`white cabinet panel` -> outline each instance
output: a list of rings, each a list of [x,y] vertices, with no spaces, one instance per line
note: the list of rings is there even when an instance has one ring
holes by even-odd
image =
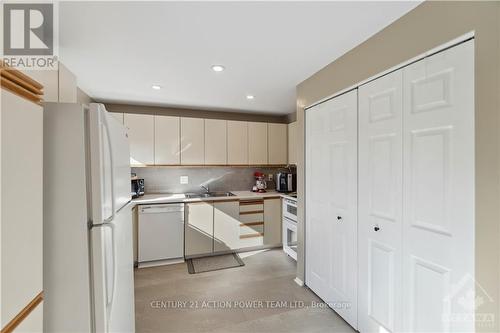
[[[238,249],[240,247],[239,240],[239,231],[240,227],[239,214],[239,203],[238,199],[233,201],[214,202],[214,252]]]
[[[392,332],[401,331],[401,291],[402,210],[402,69],[368,83],[359,88],[359,212],[358,220],[359,248],[359,284],[358,327],[361,332],[378,332],[382,329]]]
[[[268,164],[268,138],[267,123],[249,122],[248,125],[248,142],[249,146],[248,150],[249,154],[249,164],[254,165],[261,165]]]
[[[205,143],[204,145],[205,136],[204,119],[194,118],[181,118],[181,164],[188,165],[202,165],[205,161]]]
[[[291,164],[297,164],[298,156],[297,148],[298,140],[298,127],[297,122],[293,122],[293,123],[288,124],[288,163]]]
[[[162,116],[154,116],[155,125],[155,138],[154,142],[155,154],[154,153],[155,160],[155,164],[162,165],[176,165],[180,164],[180,117]]]
[[[268,123],[268,164],[287,164],[288,159],[287,148],[287,124]]]
[[[281,198],[264,198],[264,245],[278,245],[282,244],[282,207]]]
[[[327,302],[353,327],[357,328],[357,129],[357,90],[353,90],[323,103],[306,111],[307,136],[306,181],[306,247],[306,284]],[[328,193],[320,197],[314,194],[320,188],[328,188]],[[337,306],[342,303],[346,306]],[[315,188],[315,184],[320,186]]]
[[[193,203],[186,204],[185,237],[185,256],[194,256],[198,255],[209,254],[213,252],[214,210],[212,203],[206,202],[199,202]]]
[[[43,146],[43,110],[41,106],[18,96],[3,88],[1,88],[1,110],[0,114],[1,134],[1,218],[1,289],[0,299],[1,323],[2,328],[11,320],[41,292],[43,288]]]
[[[239,121],[227,121],[227,161],[229,165],[244,165],[249,164],[248,123],[247,122]]]
[[[469,41],[412,64],[404,69],[403,78],[404,104],[403,127],[403,185],[403,298],[404,302],[403,331],[474,331],[474,320],[453,320],[455,314],[474,318],[474,307],[463,303],[463,296],[474,298],[474,105],[474,41]]]
[[[205,164],[212,165],[225,165],[227,162],[227,121],[223,120],[209,119],[205,119]]]
[[[142,165],[147,164],[149,165],[154,164],[154,115],[132,114],[127,114],[124,115],[124,124],[128,131],[130,146],[130,161],[131,165]]]

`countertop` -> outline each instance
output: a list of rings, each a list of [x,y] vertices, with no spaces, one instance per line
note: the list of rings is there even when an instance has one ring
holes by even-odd
[[[287,197],[282,193],[274,191],[269,191],[265,193],[258,193],[250,191],[229,191],[236,196],[224,197],[200,198],[188,198],[183,194],[157,193],[159,194],[146,194],[138,198],[132,200],[132,204],[137,205],[153,204],[176,203],[184,203],[195,202],[208,201],[212,202],[214,201],[237,200],[243,200],[260,199],[270,197]]]

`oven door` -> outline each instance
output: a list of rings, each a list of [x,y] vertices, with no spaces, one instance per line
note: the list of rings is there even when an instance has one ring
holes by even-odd
[[[293,221],[297,221],[297,207],[296,203],[292,200],[288,199],[283,199],[283,216]]]
[[[283,249],[285,253],[286,253],[295,260],[297,260],[297,223],[285,217],[283,220]]]

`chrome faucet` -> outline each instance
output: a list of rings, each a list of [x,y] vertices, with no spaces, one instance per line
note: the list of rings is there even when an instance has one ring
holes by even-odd
[[[207,193],[211,192],[209,191],[209,187],[210,186],[206,185],[201,184],[200,187],[204,189],[206,192]]]

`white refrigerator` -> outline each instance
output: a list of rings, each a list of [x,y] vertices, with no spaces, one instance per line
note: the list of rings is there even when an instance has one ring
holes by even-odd
[[[92,104],[88,107],[79,104],[45,103],[44,108],[44,312],[44,332],[133,332],[135,328],[133,268],[133,253],[129,148],[128,136],[125,127],[107,112],[102,104]]]

